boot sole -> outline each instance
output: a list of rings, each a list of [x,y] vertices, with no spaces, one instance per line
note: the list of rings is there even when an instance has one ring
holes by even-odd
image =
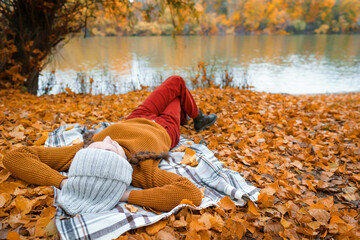
[[[216,122],[217,118],[217,115],[216,118],[211,122],[205,125],[201,128],[197,130],[195,129],[198,133],[199,132],[203,130],[207,127],[211,126],[212,125]]]

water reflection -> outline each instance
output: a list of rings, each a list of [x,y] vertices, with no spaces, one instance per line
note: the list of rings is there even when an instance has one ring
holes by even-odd
[[[69,86],[74,92],[79,92],[81,87],[89,87],[90,77],[94,80],[92,93],[123,93],[144,85],[156,85],[170,75],[177,74],[189,78],[191,71],[199,61],[205,61],[214,65],[214,69],[218,81],[224,65],[228,65],[232,69],[236,82],[241,82],[245,71],[256,90],[270,92],[301,93],[314,93],[337,92],[360,91],[360,35],[314,35],[270,36],[263,35],[259,36],[195,36],[171,38],[167,36],[145,37],[120,37],[76,38],[72,40],[52,59],[51,63],[43,72],[39,88],[44,88],[51,77],[55,80],[51,93],[56,93]],[[80,79],[84,79],[84,84],[80,84]],[[55,74],[51,74],[51,70],[55,70]]]

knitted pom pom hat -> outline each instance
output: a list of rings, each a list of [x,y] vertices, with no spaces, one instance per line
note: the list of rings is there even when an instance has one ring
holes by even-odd
[[[110,210],[115,207],[130,184],[132,180],[132,174],[133,170],[129,162],[114,152],[101,149],[91,148],[86,148],[78,151],[75,156],[71,164],[68,174],[68,179],[63,187],[59,196],[57,202],[62,209],[70,215],[74,215],[78,213],[95,213]]]

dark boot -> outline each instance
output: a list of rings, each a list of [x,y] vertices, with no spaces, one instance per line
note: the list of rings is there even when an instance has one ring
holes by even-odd
[[[217,118],[217,115],[215,114],[208,115],[208,116],[202,113],[200,109],[199,108],[199,113],[198,117],[194,118],[194,127],[197,132],[198,132],[205,129],[207,127],[212,125],[216,122]]]

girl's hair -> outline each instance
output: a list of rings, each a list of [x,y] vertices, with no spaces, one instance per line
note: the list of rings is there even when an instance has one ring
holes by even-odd
[[[94,135],[94,133],[92,132],[87,132],[83,134],[83,144],[84,142],[83,148],[87,148],[90,144],[94,142],[92,139],[92,138]]]
[[[136,165],[141,161],[147,160],[148,159],[161,160],[163,159],[167,161],[168,163],[170,157],[169,153],[165,152],[158,154],[153,152],[149,152],[147,151],[145,152],[139,152],[131,156],[128,160],[131,165]]]
[[[159,154],[152,152],[145,151],[143,152],[139,152],[137,153],[132,155],[128,160],[129,163],[134,166],[138,164],[141,161],[147,160],[148,159],[161,160],[163,159],[169,162],[170,155],[166,152],[161,153]],[[91,140],[95,133],[87,132],[83,134],[83,144],[84,142],[83,148],[85,148],[89,146],[89,145],[95,141]]]

